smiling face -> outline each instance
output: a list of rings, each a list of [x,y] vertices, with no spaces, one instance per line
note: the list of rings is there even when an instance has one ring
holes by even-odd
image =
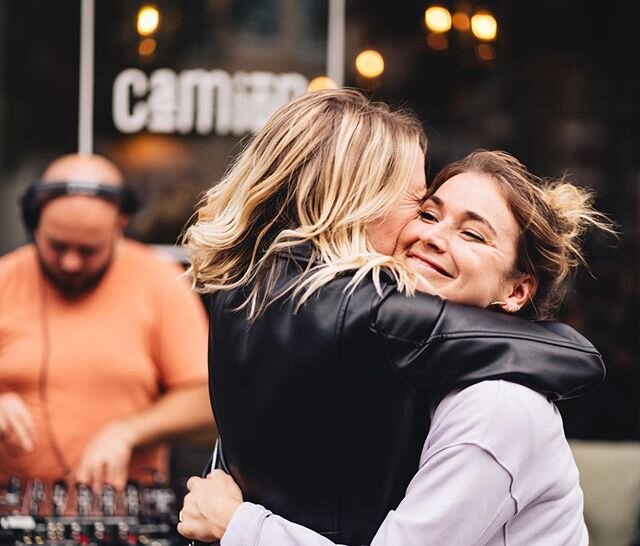
[[[418,218],[408,223],[400,234],[397,249],[393,256],[406,260],[435,290],[441,297],[453,301],[481,307],[485,307],[499,300],[505,310],[525,305],[532,288],[530,276],[514,274],[516,247],[520,229],[497,183],[489,175],[473,172],[466,172],[449,178],[422,206]]]

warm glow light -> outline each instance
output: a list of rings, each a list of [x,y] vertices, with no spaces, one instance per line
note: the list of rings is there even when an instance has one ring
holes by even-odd
[[[471,28],[473,33],[478,39],[486,41],[491,41],[495,39],[497,34],[497,21],[489,12],[478,12],[471,17]]]
[[[452,18],[452,23],[455,29],[462,32],[465,32],[469,30],[471,25],[469,17],[466,13],[462,12],[456,12]]]
[[[138,51],[141,56],[146,57],[151,55],[155,52],[156,48],[156,40],[152,38],[146,38],[141,40],[138,47]]]
[[[308,91],[310,92],[322,90],[327,89],[335,89],[338,87],[335,81],[328,77],[324,76],[319,76],[310,81],[308,85]]]
[[[356,58],[355,63],[357,71],[363,76],[367,78],[374,78],[380,76],[384,70],[384,60],[381,54],[374,50],[364,50]]]
[[[496,58],[496,54],[495,49],[492,45],[488,44],[478,44],[475,49],[475,52],[478,59],[482,61],[491,61]]]
[[[144,36],[148,36],[152,34],[157,30],[159,23],[159,12],[157,8],[149,5],[147,5],[140,8],[137,19],[137,30],[140,35]]]
[[[450,12],[446,8],[439,6],[431,6],[425,12],[425,24],[430,31],[438,33],[446,32],[450,30],[452,21]]]
[[[427,36],[427,44],[433,49],[438,51],[442,51],[448,49],[448,41],[446,35],[439,33],[429,33]]]

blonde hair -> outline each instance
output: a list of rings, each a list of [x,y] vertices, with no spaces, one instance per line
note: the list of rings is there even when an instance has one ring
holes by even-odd
[[[587,189],[575,186],[564,177],[556,180],[542,179],[530,173],[523,164],[506,152],[477,150],[459,161],[450,164],[440,171],[429,188],[427,196],[431,195],[451,177],[467,172],[475,172],[487,175],[497,182],[520,229],[513,272],[514,278],[527,273],[534,279],[535,289],[528,303],[521,311],[525,316],[541,320],[554,318],[569,286],[569,282],[580,265],[587,266],[582,250],[582,237],[587,230],[593,228],[616,234],[608,217],[593,209],[593,194]]]
[[[385,104],[370,101],[357,90],[341,89],[309,93],[296,98],[277,111],[238,157],[221,182],[209,190],[197,213],[197,222],[187,230],[184,238],[192,259],[189,271],[197,290],[208,293],[245,286],[248,293],[243,305],[250,305],[249,318],[255,318],[276,296],[274,292],[279,270],[278,255],[301,243],[308,243],[310,250],[309,265],[286,291],[300,295],[299,304],[342,272],[355,271],[351,287],[371,273],[378,289],[381,269],[385,269],[393,276],[400,290],[412,293],[415,287],[415,276],[408,267],[392,258],[375,252],[366,237],[366,227],[371,221],[384,218],[407,189],[413,166],[426,146],[426,138],[419,122],[408,113],[392,110]]]

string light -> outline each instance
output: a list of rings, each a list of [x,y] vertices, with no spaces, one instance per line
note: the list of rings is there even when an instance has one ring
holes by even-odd
[[[160,16],[157,8],[151,5],[145,5],[140,8],[137,18],[137,31],[142,36],[148,36],[154,33],[158,29]]]
[[[496,19],[488,12],[484,11],[479,11],[471,17],[471,30],[475,37],[484,41],[490,41],[495,40],[497,33],[497,27],[498,27]]]
[[[338,87],[335,81],[328,77],[324,76],[318,76],[310,81],[308,85],[308,91],[310,92],[322,90],[327,89],[335,89]]]
[[[447,32],[451,27],[452,20],[450,12],[446,8],[439,6],[430,6],[425,12],[425,24],[430,31],[437,33]]]
[[[355,62],[356,68],[359,74],[367,78],[375,78],[381,75],[384,70],[384,60],[381,54],[374,50],[364,50],[356,58]]]

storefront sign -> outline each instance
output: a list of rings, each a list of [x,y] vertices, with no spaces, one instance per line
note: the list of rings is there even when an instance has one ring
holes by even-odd
[[[115,79],[113,86],[113,121],[116,128],[123,133],[133,133],[145,130],[154,133],[176,133],[187,134],[195,131],[201,135],[240,135],[259,130],[272,113],[295,96],[306,92],[308,83],[305,77],[297,73],[276,74],[262,71],[229,73],[222,70],[207,71],[202,69],[187,70],[177,73],[170,69],[157,69],[149,75],[138,69],[130,68],[122,71]]]

